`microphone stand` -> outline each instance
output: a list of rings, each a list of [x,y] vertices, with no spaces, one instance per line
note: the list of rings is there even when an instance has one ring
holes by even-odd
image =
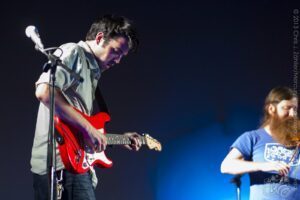
[[[233,177],[230,181],[232,183],[236,185],[236,196],[237,200],[241,200],[241,176],[243,175],[237,175]]]
[[[56,200],[57,198],[57,193],[56,188],[57,190],[56,173],[56,144],[55,139],[54,122],[55,100],[55,82],[56,78],[55,76],[56,70],[58,65],[64,69],[69,73],[70,73],[72,77],[81,82],[83,82],[83,78],[63,64],[61,60],[56,56],[49,52],[48,49],[53,50],[53,48],[46,49],[40,48],[36,45],[36,50],[40,51],[42,53],[47,57],[49,61],[44,65],[43,70],[45,72],[47,72],[50,68],[50,75],[49,79],[50,86],[49,95],[50,99],[49,112],[50,116],[49,117],[49,126],[48,139],[47,162],[48,185],[48,199],[51,200]]]
[[[54,133],[54,122],[55,98],[54,93],[55,87],[54,89],[55,82],[55,78],[56,80],[55,74],[57,66],[57,62],[51,62],[50,73],[50,88],[49,92],[50,100],[50,105],[49,116],[50,114],[49,123],[48,144],[47,166],[48,178],[48,199],[51,200],[57,199],[57,195],[56,191],[57,187],[56,176],[56,149]],[[49,64],[45,66],[44,71],[48,68]]]

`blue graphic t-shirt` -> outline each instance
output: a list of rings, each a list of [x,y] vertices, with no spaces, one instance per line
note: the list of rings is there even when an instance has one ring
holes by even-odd
[[[235,148],[239,150],[242,154],[245,160],[249,161],[260,162],[284,162],[290,166],[290,170],[288,176],[284,177],[279,175],[276,171],[272,172],[266,172],[258,171],[260,172],[249,173],[250,179],[250,200],[293,200],[300,199],[300,170],[299,166],[300,164],[299,153],[296,153],[292,161],[292,158],[295,152],[295,148],[287,148],[282,145],[278,143],[263,129],[259,129],[252,131],[246,132],[237,139],[230,148]]]

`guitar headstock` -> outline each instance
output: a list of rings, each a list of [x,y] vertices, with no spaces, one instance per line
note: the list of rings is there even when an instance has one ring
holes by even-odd
[[[151,135],[146,134],[144,135],[146,143],[149,149],[153,149],[157,151],[161,151],[162,149],[161,143],[155,139],[150,136]]]

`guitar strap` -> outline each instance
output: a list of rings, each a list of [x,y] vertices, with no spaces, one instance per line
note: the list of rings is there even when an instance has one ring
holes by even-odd
[[[97,104],[100,112],[107,112],[105,113],[109,114],[108,108],[103,96],[100,89],[99,84],[98,84],[95,90],[95,96],[96,102]],[[88,68],[90,68],[90,65],[88,60],[86,58],[85,62],[86,61]],[[91,77],[92,79],[95,78],[92,74],[91,72]]]
[[[108,108],[106,103],[104,99],[100,89],[99,84],[98,84],[95,90],[95,96],[96,102],[98,106],[100,112],[107,112],[105,113],[109,114]],[[86,56],[85,51],[81,46],[79,46],[81,50],[80,52],[79,50],[80,55],[83,61],[84,59],[85,61],[87,66],[91,71],[91,78],[92,80],[96,78],[90,67],[90,64]],[[89,45],[87,44],[86,44],[90,49],[92,51]],[[96,59],[94,54],[93,53],[94,59]]]

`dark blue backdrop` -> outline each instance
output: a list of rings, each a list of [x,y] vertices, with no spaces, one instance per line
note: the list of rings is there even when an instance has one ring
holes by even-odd
[[[122,63],[104,74],[101,80],[101,86],[112,115],[112,122],[107,126],[108,131],[119,133],[126,131],[146,132],[163,142],[163,151],[159,153],[143,149],[137,153],[127,151],[122,148],[109,149],[107,153],[115,162],[114,168],[106,170],[97,170],[100,181],[97,191],[97,199],[114,200],[118,199],[127,200],[194,200],[203,199],[222,200],[235,198],[234,186],[229,183],[231,176],[219,174],[220,163],[226,154],[231,143],[244,131],[258,128],[264,97],[271,88],[278,85],[292,86],[292,10],[300,7],[292,2],[260,1],[242,2],[214,1],[207,3],[184,1],[104,1],[36,1],[8,2],[2,6],[1,19],[1,98],[1,165],[0,193],[1,199],[33,199],[32,181],[29,162],[38,103],[34,95],[34,83],[40,74],[45,58],[34,50],[32,42],[25,37],[24,31],[27,25],[36,25],[46,46],[56,46],[66,42],[76,42],[83,39],[91,23],[97,16],[107,13],[114,13],[124,15],[133,20],[138,27],[141,43],[139,52],[124,59]],[[249,183],[246,176],[243,176],[243,197],[247,197]]]

